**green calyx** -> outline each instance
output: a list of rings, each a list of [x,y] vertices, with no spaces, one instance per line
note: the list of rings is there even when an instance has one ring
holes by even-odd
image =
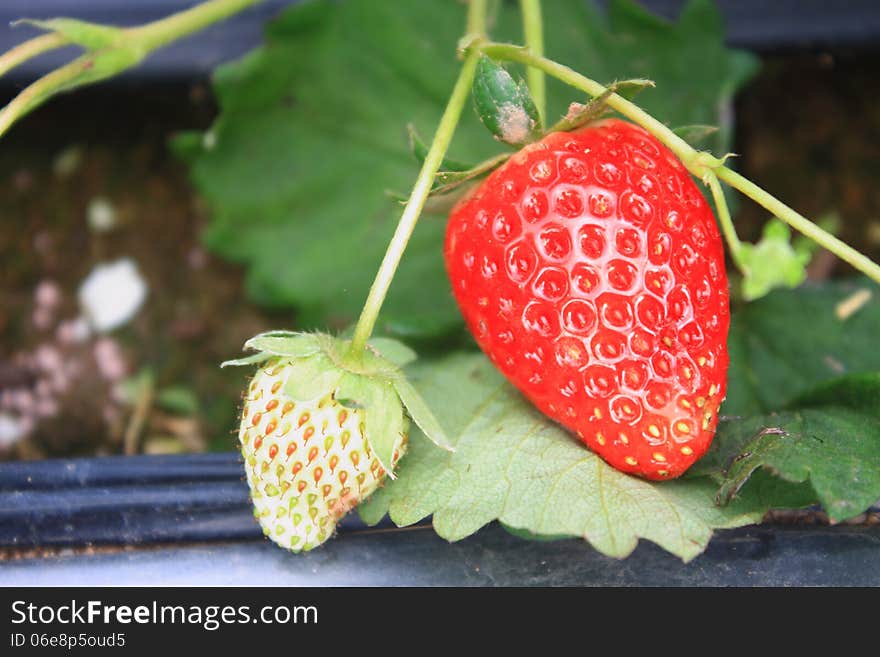
[[[485,56],[481,56],[478,62],[472,93],[474,104],[481,121],[499,141],[514,146],[521,146],[538,138],[541,133],[541,119],[535,104],[524,81],[517,81],[500,65]]]
[[[367,345],[367,349],[355,356],[350,355],[350,341],[319,333],[301,333],[286,331],[272,331],[258,335],[245,342],[245,349],[257,350],[255,354],[222,363],[220,367],[253,365],[275,358],[284,359],[289,372],[283,392],[296,401],[310,401],[331,394],[343,406],[363,410],[366,439],[389,476],[394,478],[392,466],[394,452],[405,429],[404,411],[434,444],[447,451],[453,451],[446,435],[436,418],[400,368],[416,359],[416,354],[409,347],[389,338],[372,338]]]

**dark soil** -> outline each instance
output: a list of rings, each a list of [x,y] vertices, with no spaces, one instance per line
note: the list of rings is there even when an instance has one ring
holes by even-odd
[[[56,322],[77,314],[76,288],[97,262],[133,257],[151,289],[146,304],[130,325],[113,334],[124,355],[128,377],[149,366],[156,380],[141,403],[119,400],[119,382],[99,374],[89,360],[92,343],[61,349],[87,364],[73,386],[60,397],[60,409],[38,421],[31,435],[0,454],[0,458],[24,458],[133,451],[173,451],[234,448],[232,432],[243,373],[217,368],[218,362],[238,354],[243,340],[260,330],[292,325],[291,314],[270,314],[249,304],[243,290],[243,270],[203,252],[198,241],[207,216],[187,179],[185,167],[169,152],[168,137],[181,130],[207,128],[216,112],[206,86],[116,86],[82,90],[54,101],[18,125],[0,143],[0,341],[0,390],[32,386],[37,378],[31,356],[40,347],[56,343]],[[760,77],[742,94],[737,103],[739,170],[812,219],[836,210],[841,219],[841,237],[880,259],[880,122],[878,53],[857,53],[770,56]],[[63,296],[51,328],[36,330],[33,321],[35,289],[44,280],[59,284]],[[117,211],[118,227],[103,234],[88,229],[86,208],[95,197],[106,197]],[[737,222],[744,238],[753,239],[768,215],[746,200],[739,204]],[[172,385],[196,396],[198,406],[187,410],[163,408],[152,393]],[[815,275],[850,273],[828,257],[818,259]],[[79,154],[80,164],[67,173],[57,171],[59,154]],[[0,93],[4,102],[15,89]]]
[[[876,260],[880,258],[880,106],[876,101],[880,86],[880,51],[856,51],[767,57],[760,75],[737,100],[737,153],[742,154],[736,166],[748,177],[807,217],[816,220],[835,211],[840,219],[838,236]],[[742,238],[753,239],[759,234],[758,227],[769,217],[763,209],[746,199],[739,207],[737,223]],[[833,264],[833,274],[852,273],[845,264],[838,262]]]

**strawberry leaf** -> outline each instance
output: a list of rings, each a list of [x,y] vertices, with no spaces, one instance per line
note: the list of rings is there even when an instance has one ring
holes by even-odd
[[[406,371],[432,408],[444,408],[444,422],[456,451],[454,455],[437,449],[417,431],[412,432],[408,454],[401,462],[398,479],[375,493],[359,510],[366,522],[376,522],[387,512],[397,525],[410,525],[432,514],[435,531],[447,540],[460,540],[495,519],[511,527],[540,535],[583,537],[608,556],[625,557],[644,537],[685,560],[693,558],[705,548],[714,528],[731,527],[758,521],[767,507],[757,492],[750,492],[722,509],[713,504],[718,485],[706,477],[657,484],[628,476],[612,468],[536,410],[515,391],[482,355],[457,354],[438,361],[414,364]]]
[[[734,309],[728,343],[730,355],[727,397],[721,409],[722,415],[750,417],[777,411],[819,384],[847,374],[880,370],[880,352],[877,348],[877,337],[880,333],[880,296],[875,285],[863,279],[815,285],[806,284],[794,290],[777,290],[758,300]]]
[[[832,520],[843,520],[863,512],[880,497],[880,372],[848,376],[832,381],[799,398],[786,409],[777,413],[721,423],[716,441],[717,448],[700,465],[701,471],[711,473],[714,467],[722,483],[718,495],[719,502],[727,503],[740,493],[760,467],[789,482],[809,482],[818,499]]]
[[[460,65],[454,54],[466,17],[463,3],[398,0],[328,0],[296,4],[267,26],[266,45],[216,72],[214,86],[221,114],[206,134],[181,136],[178,152],[189,161],[192,180],[207,202],[212,217],[203,237],[211,251],[247,266],[247,290],[254,301],[274,307],[297,307],[300,327],[342,327],[356,318],[402,209],[384,190],[409,190],[418,172],[407,141],[406,126],[411,123],[424,135],[433,134]],[[612,1],[610,19],[585,0],[557,0],[545,8],[546,51],[550,57],[600,80],[650,77],[658,86],[638,97],[641,105],[668,125],[718,124],[723,127],[708,146],[721,153],[730,150],[725,104],[755,69],[755,58],[725,49],[718,11],[709,0],[691,1],[678,24],[648,21],[632,1]],[[439,336],[461,327],[461,319],[449,290],[440,250],[445,222],[424,216],[413,236],[379,320],[378,330],[406,335]],[[498,147],[472,113],[466,111],[449,155],[464,162],[481,162],[498,153]],[[491,31],[498,40],[521,40],[521,21],[516,3],[503,3]],[[570,88],[548,79],[549,122],[565,114],[570,102],[587,100]]]

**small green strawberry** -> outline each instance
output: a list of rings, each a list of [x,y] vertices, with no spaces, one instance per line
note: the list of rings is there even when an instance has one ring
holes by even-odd
[[[398,368],[415,357],[408,348],[389,340],[375,339],[369,350],[353,357],[348,354],[349,343],[326,335],[273,332],[259,335],[248,341],[244,347],[259,350],[255,355],[223,365],[261,364],[247,388],[242,411],[239,438],[255,515],[265,534],[277,544],[296,552],[314,549],[333,535],[338,521],[380,486],[387,476],[394,478],[394,470],[406,449],[409,421],[404,412],[404,406],[426,435],[437,444],[447,449],[445,436],[431,413]]]

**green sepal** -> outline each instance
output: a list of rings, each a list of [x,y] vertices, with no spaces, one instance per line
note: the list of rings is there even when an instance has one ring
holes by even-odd
[[[368,340],[368,345],[381,357],[400,368],[417,359],[417,355],[411,348],[400,342],[391,338],[379,337],[375,337]]]
[[[693,147],[701,146],[708,138],[718,132],[719,127],[705,124],[694,124],[677,127],[671,131]]]
[[[472,93],[475,107],[481,121],[499,141],[515,146],[520,146],[536,139],[541,132],[541,123],[539,113],[524,81],[516,81],[502,66],[483,55],[478,62]]]
[[[423,164],[428,152],[428,147],[418,134],[413,124],[409,124],[407,127],[409,135],[410,147],[413,156],[420,165]],[[444,158],[441,162],[439,169],[451,171],[465,171],[473,167],[473,165],[447,158]]]
[[[336,396],[337,401],[348,408],[366,409],[372,404],[375,396],[374,381],[369,376],[348,372],[344,372],[337,387]]]
[[[15,26],[22,24],[33,26],[51,32],[55,32],[63,36],[72,43],[83,47],[90,51],[104,48],[121,43],[124,35],[123,29],[115,27],[91,23],[74,19],[61,17],[47,20],[21,19],[11,24]]]
[[[337,398],[341,403],[353,405],[363,409],[366,439],[379,462],[391,478],[395,478],[392,467],[394,452],[402,442],[404,427],[403,407],[397,392],[390,380],[347,372],[342,376],[337,389]]]
[[[442,427],[422,397],[415,388],[404,376],[400,375],[393,380],[393,386],[409,415],[429,440],[439,447],[449,452],[455,451]]]
[[[435,176],[431,192],[431,196],[440,195],[446,195],[462,186],[463,184],[481,177],[491,172],[509,159],[510,154],[504,153],[489,159],[465,171],[439,171]]]
[[[301,358],[292,358],[289,365],[289,374],[284,389],[284,393],[296,401],[311,401],[322,397],[334,391],[343,375],[343,371],[334,365],[326,355],[321,353]]]
[[[249,339],[245,344],[244,348],[266,352],[272,355],[295,358],[306,357],[318,353],[321,349],[318,336],[314,334],[285,331],[271,331],[262,333]]]
[[[231,366],[246,366],[261,363],[275,356],[273,354],[266,352],[260,352],[248,356],[237,359],[228,360],[221,363],[219,367],[223,368]]]
[[[629,79],[614,82],[608,85],[605,92],[584,104],[572,103],[566,116],[551,127],[547,132],[566,131],[572,131],[600,118],[612,110],[607,104],[607,99],[613,94],[617,94],[629,99],[633,97],[640,91],[646,88],[655,86],[653,81],[645,79]]]

